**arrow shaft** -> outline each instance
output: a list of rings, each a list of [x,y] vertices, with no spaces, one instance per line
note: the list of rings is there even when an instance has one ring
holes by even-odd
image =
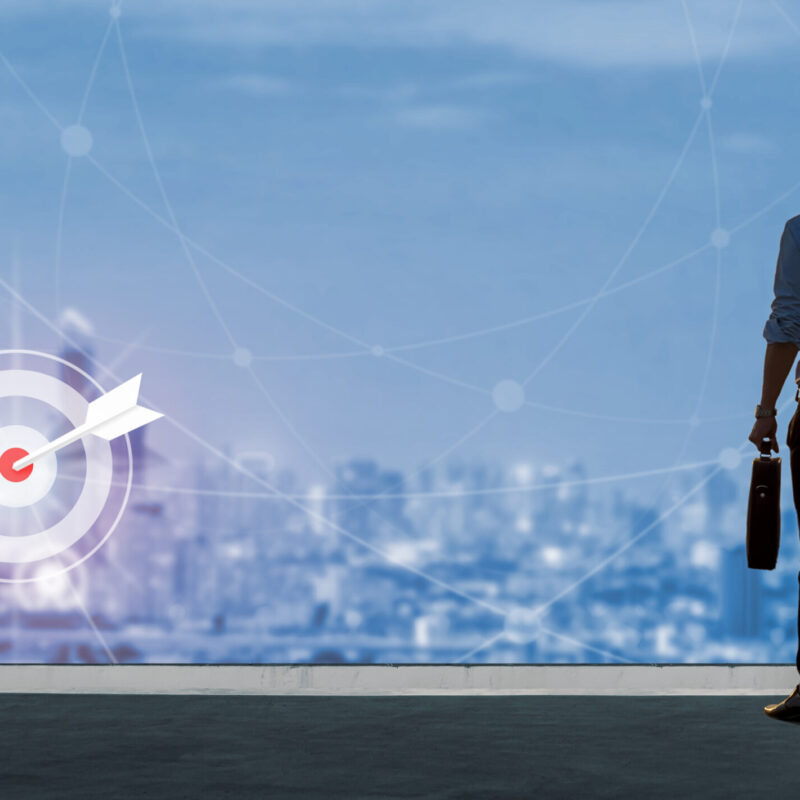
[[[128,408],[113,416],[98,420],[93,423],[84,423],[31,453],[13,464],[12,469],[19,471],[45,456],[58,451],[89,434],[98,428],[128,412]]]

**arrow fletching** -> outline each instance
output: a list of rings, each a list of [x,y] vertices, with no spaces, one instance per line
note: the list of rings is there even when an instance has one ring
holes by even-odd
[[[141,377],[141,373],[93,401],[88,407],[85,426],[91,429],[91,433],[106,440],[111,440],[138,428],[163,416],[163,414],[137,405]]]
[[[161,413],[137,405],[137,406],[127,411],[92,430],[92,434],[109,441],[140,427],[163,416]]]

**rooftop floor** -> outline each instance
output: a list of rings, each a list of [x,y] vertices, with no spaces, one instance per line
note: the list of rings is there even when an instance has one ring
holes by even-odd
[[[0,795],[4,798],[342,798],[638,798],[754,798],[797,794],[797,778],[788,768],[800,750],[800,726],[768,719],[762,707],[785,697],[799,680],[793,665],[697,666],[536,665],[538,679],[597,674],[597,670],[646,670],[639,677],[686,684],[695,694],[491,693],[304,694],[300,692],[230,694],[219,688],[205,693],[155,694],[145,692],[69,693],[9,691],[15,672],[42,677],[48,672],[64,682],[75,669],[103,684],[102,670],[145,670],[157,692],[160,667],[1,667],[0,678],[6,692],[0,695]],[[778,691],[770,694],[733,689],[727,693],[703,692],[689,685],[707,675],[745,682],[752,674],[762,676],[761,684],[784,680]],[[502,683],[515,675],[508,665],[442,668],[439,676],[482,673]],[[354,665],[310,666],[317,683],[346,677],[358,684]],[[198,670],[236,669],[246,685],[248,669],[280,675],[281,666],[260,667],[202,667]],[[371,670],[408,676],[423,665],[370,666]],[[283,665],[285,676],[300,665]],[[530,676],[533,666],[519,665]]]

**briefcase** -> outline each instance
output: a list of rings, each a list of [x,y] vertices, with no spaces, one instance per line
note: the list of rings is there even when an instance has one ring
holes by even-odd
[[[761,455],[753,460],[747,515],[746,551],[748,567],[754,569],[774,570],[777,562],[780,538],[780,487],[781,457],[770,457],[770,439],[764,438],[759,449]]]

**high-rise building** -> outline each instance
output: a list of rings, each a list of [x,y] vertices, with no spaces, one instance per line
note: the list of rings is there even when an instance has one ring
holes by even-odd
[[[749,569],[747,565],[745,543],[726,549],[722,553],[721,569],[722,589],[720,598],[722,634],[739,638],[755,638],[761,634],[763,627],[763,588],[761,571]]]
[[[64,336],[64,343],[60,357],[89,375],[94,375],[94,332],[93,327],[87,318],[76,309],[70,307],[63,310],[58,321],[58,326]],[[60,379],[84,396],[90,395],[90,382],[74,370],[62,364]]]

